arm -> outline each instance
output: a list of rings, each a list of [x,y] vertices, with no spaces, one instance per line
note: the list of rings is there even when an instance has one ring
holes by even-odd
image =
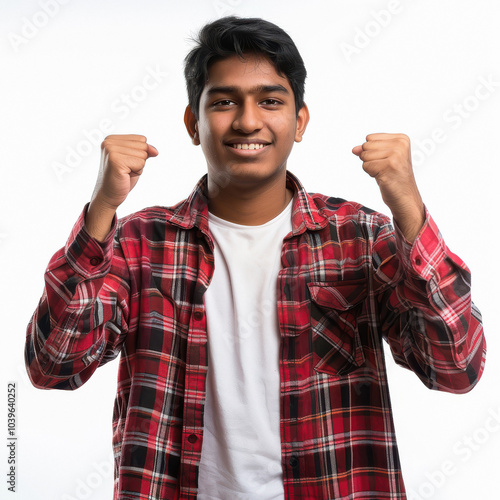
[[[46,271],[44,292],[37,308],[28,326],[25,350],[25,361],[32,384],[41,388],[75,389],[85,383],[98,366],[117,356],[128,330],[130,282],[129,272],[120,240],[120,228],[117,232],[116,208],[123,202],[142,174],[146,160],[158,154],[157,150],[148,144],[144,136],[133,135],[107,136],[102,144],[101,164],[95,189],[90,204],[86,206],[73,229],[65,247],[57,252],[50,261]]]
[[[388,341],[394,358],[397,363],[415,372],[428,388],[463,394],[472,389],[479,380],[484,368],[486,348],[480,313],[471,300],[471,276],[469,270],[460,258],[452,253],[445,244],[430,214],[426,211],[425,221],[413,244],[408,241],[397,226],[394,231],[390,225],[383,227],[375,241],[373,250],[374,262],[381,262],[376,267],[374,277],[375,283],[383,292],[377,295],[382,336]]]
[[[384,291],[379,297],[378,305],[381,322],[382,334],[388,341],[395,360],[400,364],[414,371],[428,387],[457,393],[469,391],[478,381],[484,368],[486,346],[479,312],[471,300],[471,273],[462,261],[447,248],[434,222],[425,208],[417,187],[412,168],[410,142],[406,134],[390,134],[380,133],[368,135],[364,144],[351,150],[363,161],[363,169],[377,181],[383,199],[393,214],[395,230],[388,224],[384,225],[374,243],[375,286]]]
[[[45,388],[76,389],[88,380],[98,366],[116,357],[128,329],[129,301],[130,284],[127,265],[118,239],[113,243],[117,222],[114,216],[112,229],[102,243],[91,237],[83,224],[88,206],[86,206],[75,225],[65,246],[52,257],[45,272],[45,286],[41,300],[28,325],[25,349],[25,360],[30,379],[36,387]]]

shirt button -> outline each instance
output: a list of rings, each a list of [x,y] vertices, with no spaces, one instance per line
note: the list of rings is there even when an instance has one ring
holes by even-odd
[[[296,456],[292,456],[289,461],[289,465],[293,468],[297,467],[299,462],[297,457]]]
[[[461,354],[463,351],[463,345],[459,345],[456,350],[458,354]]]
[[[198,437],[194,434],[190,434],[192,435],[189,435],[187,439],[189,443],[194,444],[198,439]]]
[[[196,321],[200,321],[203,317],[203,312],[201,311],[197,311],[194,313],[194,317]]]
[[[92,257],[90,260],[90,264],[93,266],[97,266],[101,261],[101,259],[96,257]]]
[[[416,257],[415,260],[415,264],[418,266],[420,266],[422,262],[421,261],[420,257]]]

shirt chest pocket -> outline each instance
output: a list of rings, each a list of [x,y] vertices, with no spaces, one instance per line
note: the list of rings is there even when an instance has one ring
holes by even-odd
[[[314,370],[319,372],[337,376],[344,376],[362,366],[366,362],[358,329],[358,320],[362,310],[364,300],[367,296],[367,280],[361,280],[330,282],[312,282],[308,283],[311,299],[311,309],[310,313],[312,350]]]

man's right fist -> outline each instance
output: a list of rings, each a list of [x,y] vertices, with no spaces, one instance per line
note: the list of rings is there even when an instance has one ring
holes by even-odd
[[[137,182],[142,173],[147,159],[158,155],[158,151],[146,142],[146,137],[139,135],[108,135],[101,144],[101,159],[98,177],[92,198],[109,207],[116,209],[126,198]]]
[[[110,229],[117,208],[125,199],[137,182],[144,168],[147,158],[158,156],[158,151],[146,142],[146,137],[139,135],[110,135],[105,138],[101,145],[101,162],[97,181],[85,219],[85,227],[90,235],[100,241],[104,240]]]

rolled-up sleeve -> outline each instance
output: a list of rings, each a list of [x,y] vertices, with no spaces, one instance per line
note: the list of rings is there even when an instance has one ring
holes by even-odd
[[[76,389],[86,382],[98,366],[116,357],[128,329],[129,294],[130,290],[128,269],[118,236],[119,231],[116,214],[109,234],[103,242],[97,241],[88,234],[85,227],[85,218],[88,208],[87,203],[72,230],[65,246],[55,253],[50,260],[44,275],[44,289],[38,305],[28,325],[25,347],[25,362],[30,379],[35,386],[41,388]]]
[[[397,363],[415,372],[428,388],[463,394],[472,389],[479,380],[484,369],[486,348],[481,315],[471,298],[471,274],[464,262],[447,247],[434,220],[427,209],[425,222],[413,244],[407,241],[397,226],[386,225],[378,235],[374,245],[378,265],[375,272],[375,280],[388,286],[380,296],[379,305],[382,332],[389,344],[394,358]]]

